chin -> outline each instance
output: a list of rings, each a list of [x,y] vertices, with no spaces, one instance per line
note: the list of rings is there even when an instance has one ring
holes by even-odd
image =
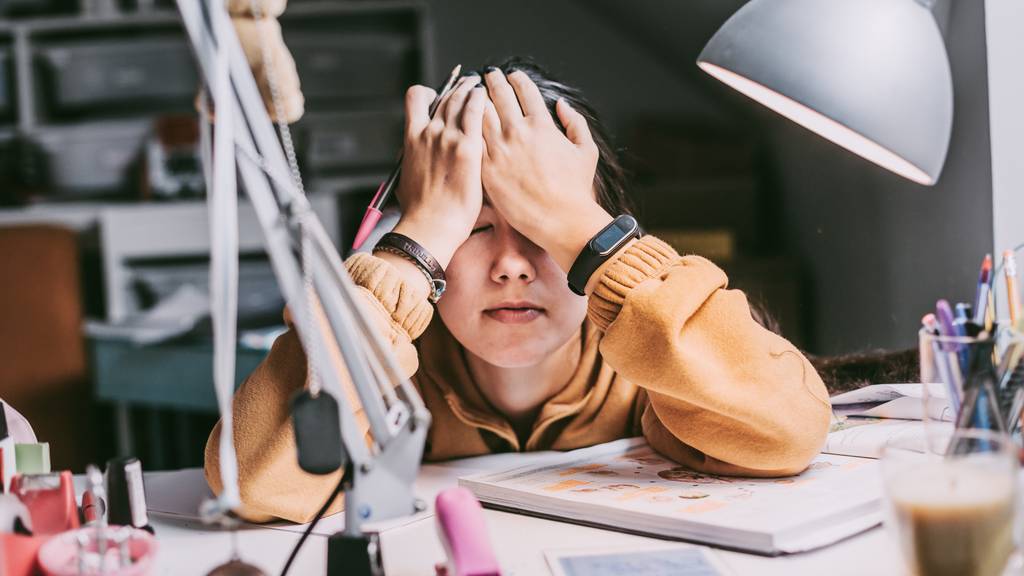
[[[487,346],[475,351],[472,346],[467,346],[477,357],[492,365],[504,368],[519,368],[533,366],[540,363],[552,353],[558,347],[540,346],[536,341],[500,347],[493,347]]]

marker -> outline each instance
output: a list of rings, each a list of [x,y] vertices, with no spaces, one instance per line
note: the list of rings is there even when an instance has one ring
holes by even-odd
[[[149,524],[144,485],[143,474],[140,461],[134,457],[123,457],[108,460],[106,470],[107,516],[110,524],[117,525],[130,526],[146,530],[152,533],[153,529]]]
[[[962,390],[962,372],[958,355],[960,345],[956,342],[947,340],[960,336],[955,325],[953,311],[948,301],[942,299],[937,302],[935,316],[938,322],[939,335],[944,338],[937,341],[939,350],[936,351],[937,357],[943,357],[946,362],[939,362],[940,367],[945,364],[948,378],[944,378],[948,387],[952,405],[955,412],[959,413]]]
[[[974,309],[974,321],[979,327],[985,323],[986,311],[989,299],[990,283],[992,272],[992,258],[991,254],[986,254],[981,267],[976,293],[976,297]]]
[[[382,216],[381,208],[390,196],[398,181],[400,175],[402,162],[404,155],[404,151],[399,154],[396,165],[386,180],[380,184],[364,215],[353,242],[353,249],[357,251],[366,240]],[[461,71],[461,65],[457,65],[452,71],[450,76],[442,89],[437,95],[431,104],[428,111],[429,117],[433,118],[435,112],[443,97],[450,92]]]

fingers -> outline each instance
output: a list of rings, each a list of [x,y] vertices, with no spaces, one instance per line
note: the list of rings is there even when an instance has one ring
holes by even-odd
[[[432,122],[439,131],[443,127],[448,111],[448,106],[451,99],[459,87],[461,87],[466,78],[461,78],[456,83],[448,92],[442,95],[433,115],[432,116]]]
[[[514,90],[501,70],[495,67],[490,67],[485,75],[486,82],[490,98],[493,103],[502,124],[509,126],[523,118],[523,113]]]
[[[429,113],[429,109],[430,105],[436,96],[436,92],[432,89],[424,86],[414,85],[407,90],[405,103],[406,113],[406,122],[405,129],[407,135],[419,134],[428,124],[430,120]]]
[[[548,110],[543,97],[538,87],[526,73],[520,70],[516,70],[507,76],[508,81],[514,89],[517,96],[518,102],[525,116],[535,116],[542,119],[550,120],[550,114]]]
[[[562,124],[566,130],[566,135],[570,141],[580,147],[591,147],[595,145],[587,122],[584,116],[570,106],[565,99],[561,98],[556,102],[556,112]]]
[[[482,126],[486,109],[486,103],[488,103],[486,91],[482,86],[474,86],[470,91],[470,93],[463,108],[461,123],[462,131],[467,135],[471,137],[480,137],[482,130]]]
[[[502,137],[502,128],[500,119],[493,102],[489,99],[485,98],[482,122],[482,131],[485,142],[500,142]]]
[[[462,78],[451,92],[445,103],[445,108],[443,111],[439,108],[435,114],[435,118],[442,118],[446,126],[458,126],[458,119],[471,90],[480,82],[480,78],[474,75]]]

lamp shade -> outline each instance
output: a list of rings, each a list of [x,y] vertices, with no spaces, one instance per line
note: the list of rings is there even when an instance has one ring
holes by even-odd
[[[698,57],[698,66],[724,83],[820,135],[885,168],[920,184],[931,185],[937,181],[946,157],[951,133],[953,108],[952,78],[942,34],[930,10],[915,0],[750,0],[717,30]]]

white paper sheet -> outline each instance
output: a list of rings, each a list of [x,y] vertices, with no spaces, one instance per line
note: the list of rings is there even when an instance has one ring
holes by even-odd
[[[954,421],[954,413],[947,403],[945,386],[937,383],[928,384],[928,401],[926,410],[923,399],[924,395],[924,384],[916,383],[906,384],[881,384],[871,385],[834,396],[830,400],[834,410],[845,416],[858,416],[878,418],[892,418],[910,420],[923,420],[927,410],[927,417],[934,420]]]
[[[822,452],[832,454],[870,458],[879,458],[882,448],[891,443],[898,442],[902,445],[918,445],[924,447],[928,438],[929,426],[936,427],[931,433],[937,436],[947,436],[953,431],[953,424],[944,422],[926,422],[908,420],[863,419],[857,418],[848,420],[833,426]]]

